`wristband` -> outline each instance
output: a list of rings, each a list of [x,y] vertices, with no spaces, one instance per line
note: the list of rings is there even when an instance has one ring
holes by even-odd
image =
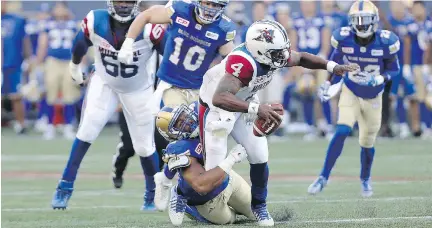
[[[333,73],[334,68],[338,65],[336,62],[332,61],[328,61],[326,67],[326,68],[328,72]]]
[[[248,108],[248,113],[251,114],[257,114],[258,112],[259,107],[259,103],[254,102],[250,102]]]
[[[229,155],[227,155],[229,156],[218,165],[221,169],[225,171],[225,173],[229,174],[230,173],[232,168],[235,163],[234,159]]]

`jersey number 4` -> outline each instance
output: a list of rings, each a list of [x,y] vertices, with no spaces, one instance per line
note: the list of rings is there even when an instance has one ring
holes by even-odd
[[[198,46],[194,46],[190,47],[185,56],[183,63],[184,68],[189,71],[194,71],[198,69],[201,65],[205,57],[206,53],[206,51],[202,48]],[[170,55],[169,59],[173,64],[178,65],[180,60],[179,58],[182,47],[182,46],[184,39],[180,37],[176,37],[174,40],[175,44],[174,52]],[[196,59],[195,63],[191,63],[193,58],[196,54],[198,54],[198,58]]]
[[[132,77],[136,75],[138,71],[138,66],[136,65],[128,65],[117,61],[117,56],[113,56],[104,54],[101,53],[101,60],[106,70],[106,73],[114,77],[116,77],[120,75],[122,78],[128,78]],[[134,56],[134,61],[138,61],[139,60],[135,57]]]

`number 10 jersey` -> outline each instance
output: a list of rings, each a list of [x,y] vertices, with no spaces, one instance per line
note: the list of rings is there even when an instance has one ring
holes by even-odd
[[[143,33],[140,34],[133,45],[134,61],[132,64],[125,64],[117,60],[119,49],[126,35],[127,29],[122,33],[118,33],[112,30],[111,19],[107,10],[91,10],[82,23],[82,29],[85,35],[92,43],[94,47],[95,65],[95,73],[115,91],[121,93],[126,93],[153,86],[154,80],[147,72],[147,63],[151,56],[156,45],[162,41],[164,33],[164,29],[162,25],[157,25],[147,24],[144,29]]]

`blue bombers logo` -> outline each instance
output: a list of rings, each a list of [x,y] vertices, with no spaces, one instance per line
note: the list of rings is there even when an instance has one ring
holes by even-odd
[[[264,41],[268,43],[273,43],[274,34],[274,30],[270,29],[264,29],[260,31],[260,35],[257,37],[252,39],[255,40],[260,41]]]

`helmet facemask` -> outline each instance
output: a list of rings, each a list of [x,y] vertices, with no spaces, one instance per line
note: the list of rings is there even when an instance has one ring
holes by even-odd
[[[208,1],[198,0],[199,1],[194,1],[195,7],[195,12],[200,21],[206,24],[210,24],[214,22],[219,19],[219,18],[222,14],[224,10],[227,5],[224,1],[219,2],[219,1],[212,0],[214,1],[206,0]],[[209,5],[213,5],[210,8]]]
[[[268,50],[264,55],[266,57],[271,60],[269,62],[271,67],[274,68],[280,68],[285,67],[287,63],[290,56],[290,53],[288,48],[283,48],[285,49],[276,49],[278,50],[272,49]]]
[[[172,139],[179,140],[198,137],[199,129],[198,118],[196,113],[187,106],[183,104],[176,109],[173,117],[169,124],[168,129],[168,134]]]
[[[135,17],[138,12],[138,6],[137,1],[124,1],[108,0],[107,2],[108,6],[108,10],[111,16],[118,21],[122,23],[125,23],[131,20]]]
[[[379,19],[378,15],[370,14],[353,14],[355,15],[350,15],[350,24],[356,35],[362,38],[367,38],[373,35],[376,31],[378,27],[378,23]]]

